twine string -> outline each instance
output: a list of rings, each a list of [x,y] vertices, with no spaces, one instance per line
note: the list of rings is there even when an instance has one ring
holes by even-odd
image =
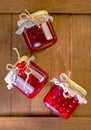
[[[33,18],[29,11],[25,9],[25,13],[21,13],[19,16],[20,19],[27,19],[25,18],[32,20],[33,20]]]
[[[71,98],[71,97],[70,93],[74,93],[78,95],[83,96],[80,92],[75,89],[74,90],[74,86],[73,88],[70,82],[71,70],[70,72],[69,70],[68,75],[64,73],[63,72],[60,76],[60,80],[65,83],[66,83],[66,87],[67,87],[66,91],[63,92],[64,97],[65,97],[68,98],[66,97],[70,98]],[[67,91],[68,89],[70,92],[69,94]]]
[[[26,76],[27,74],[26,80],[24,84],[24,90],[26,87],[26,85],[29,79],[30,74],[32,73],[32,69],[27,65],[26,64],[27,67],[25,68],[27,68],[25,72]]]
[[[11,64],[7,64],[6,67],[7,70],[13,70],[11,69],[15,68],[15,66]]]
[[[29,76],[32,72],[32,69],[28,66],[28,62],[26,63],[26,67],[25,74],[27,75],[24,85],[24,89],[26,86],[26,84],[29,78]],[[16,66],[11,64],[7,64],[6,67],[6,69],[10,71],[11,70],[15,68],[16,68]],[[14,51],[16,52],[18,61],[21,59],[20,54],[17,48],[13,48]],[[18,68],[18,72],[20,69],[22,68]],[[17,74],[17,73],[16,72],[16,74]]]
[[[17,55],[17,59],[20,60],[21,56],[20,58],[20,54],[17,48],[13,48],[14,52],[15,51]]]
[[[25,8],[25,13],[21,13],[19,16],[20,20],[26,20],[27,19],[34,22],[38,27],[40,27],[38,22],[37,19],[32,16],[32,14],[30,14],[30,12],[26,9]]]
[[[7,64],[6,67],[7,70],[11,70],[17,66],[11,64]],[[13,48],[13,49],[16,53],[17,55],[17,59],[20,60],[20,54],[17,48]]]

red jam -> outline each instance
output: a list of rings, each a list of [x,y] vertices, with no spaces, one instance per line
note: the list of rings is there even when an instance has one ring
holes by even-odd
[[[44,102],[45,104],[49,109],[53,111],[58,115],[66,119],[69,118],[74,111],[78,105],[78,103],[79,105],[78,100],[76,96],[70,98],[66,97],[63,96],[63,88],[60,86],[56,85],[55,84],[49,92],[44,99]]]
[[[30,62],[29,66],[32,70],[32,73],[30,74],[28,79],[26,83],[27,74],[26,76],[25,72],[26,68],[26,63],[25,61],[21,61],[23,62],[19,63],[16,65],[19,70],[18,75],[17,74],[16,79],[14,83],[13,84],[15,87],[28,97],[31,98],[35,97],[40,91],[44,86],[48,80],[48,75],[38,66],[34,63],[32,62]],[[25,83],[25,87],[24,85]]]
[[[27,28],[25,27],[23,32],[22,34],[27,44],[29,49],[32,51],[39,51],[47,48],[51,46],[55,43],[57,39],[53,28],[52,24],[50,20],[46,21],[39,25],[39,26],[35,24],[35,25],[29,28]]]

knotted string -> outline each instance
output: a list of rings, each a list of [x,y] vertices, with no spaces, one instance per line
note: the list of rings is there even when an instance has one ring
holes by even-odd
[[[30,69],[30,68],[27,64],[26,67],[27,68],[25,72],[25,73],[27,76],[26,80],[24,84],[24,89],[26,86],[26,84],[28,80],[31,73],[32,73],[32,69]]]
[[[25,13],[21,13],[19,16],[20,19],[29,19],[34,21],[34,19],[28,10],[25,9]]]
[[[7,70],[11,70],[16,67],[14,66],[16,65],[8,64],[7,64],[6,67]]]
[[[27,75],[24,85],[24,89],[26,86],[26,84],[29,78],[29,76],[32,72],[32,69],[28,66],[29,64],[27,61],[26,65],[26,69],[25,74]],[[7,70],[11,70],[15,68],[17,67],[16,66],[11,64],[7,64],[6,67]],[[16,51],[18,61],[20,61],[21,57],[20,58],[20,54],[17,48],[13,48],[14,51],[15,49],[15,53]],[[17,68],[19,70],[21,68]]]
[[[17,48],[13,48],[13,51],[14,49],[17,55],[17,59],[20,60],[21,56],[20,58],[20,54]]]
[[[87,91],[81,87],[81,86],[77,84],[73,81],[70,79],[71,72],[69,72],[68,75],[64,73],[61,73],[60,78],[60,80],[59,80],[55,78],[54,78],[50,81],[52,82],[56,85],[62,88],[63,90],[63,96],[66,98],[71,98],[75,96],[77,97],[79,103],[82,104],[86,104],[87,103],[87,99],[86,101],[85,96],[87,95]]]
[[[83,97],[88,93],[79,85],[74,82],[70,79],[71,72],[69,70],[68,77],[67,74],[63,73],[60,75],[60,80],[65,83],[66,83],[66,85],[68,89],[71,93],[74,93]],[[70,98],[70,95],[66,95],[65,91],[64,94],[65,98],[66,96]],[[78,89],[77,90],[77,88],[78,88]],[[83,93],[83,91],[84,91],[84,92]]]
[[[17,66],[11,64],[7,64],[6,67],[7,70],[11,70]],[[17,59],[20,60],[20,56],[19,52],[17,48],[13,48],[13,51],[14,49],[17,55]]]
[[[19,27],[19,28],[15,33],[19,35],[23,33],[21,32],[23,32],[25,28],[29,28],[35,25],[36,25],[40,28],[42,24],[43,23],[49,20],[50,18],[50,21],[53,21],[53,17],[47,14],[49,13],[45,10],[40,10],[36,12],[31,14],[28,10],[25,9],[25,12],[20,14],[19,16],[19,20],[18,20],[17,24]]]
[[[69,71],[68,74],[68,81],[66,77],[66,81],[68,89],[70,88],[70,83],[71,71]],[[67,98],[71,98],[70,94],[67,93],[66,95],[66,92],[63,92],[63,96]]]
[[[19,16],[20,20],[26,20],[26,19],[30,20],[35,23],[38,27],[40,27],[38,21],[37,23],[37,19],[32,16],[32,14],[30,14],[30,12],[26,9],[25,8],[25,13],[21,13]]]

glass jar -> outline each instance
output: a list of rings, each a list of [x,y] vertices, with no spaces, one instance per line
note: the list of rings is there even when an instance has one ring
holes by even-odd
[[[33,60],[35,58],[31,57],[24,56],[22,57],[18,60],[13,67],[9,67],[10,69],[9,73],[6,75],[5,80],[8,85],[7,84],[8,89],[10,89],[14,87],[21,91],[23,94],[30,98],[32,98],[36,96],[41,90],[44,86],[48,80],[48,74],[42,70],[39,66],[34,63]]]
[[[16,34],[20,35],[21,34],[22,34],[27,44],[28,48],[32,51],[38,51],[42,50],[51,46],[56,42],[57,38],[55,34],[55,32],[52,24],[53,18],[52,16],[49,16],[47,11],[45,10],[42,10],[38,11],[34,13],[30,14],[27,10],[26,13],[24,13],[20,14],[20,19],[17,24],[18,24],[19,28],[16,32]]]
[[[54,78],[51,80],[54,84],[51,89],[48,93],[44,99],[44,103],[49,109],[53,111],[58,115],[61,117],[65,118],[66,119],[70,117],[75,110],[79,104],[85,104],[87,103],[87,99],[86,101],[85,97],[87,93],[86,90],[85,90],[77,84],[71,80],[70,79],[68,84],[66,81],[69,81],[65,79],[67,79],[67,75],[65,74],[61,74],[61,79],[62,79],[64,80],[59,80],[55,78]]]

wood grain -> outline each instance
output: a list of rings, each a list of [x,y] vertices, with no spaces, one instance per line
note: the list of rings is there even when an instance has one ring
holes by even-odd
[[[28,130],[32,129],[33,130],[56,130],[54,129],[61,130],[68,130],[66,129],[75,130],[90,130],[91,128],[91,118],[87,117],[89,118],[78,117],[76,118],[72,118],[68,120],[63,120],[60,118],[42,118],[38,117],[36,118],[32,117],[34,118],[22,117],[17,117],[19,118],[15,117],[10,118],[4,117],[6,118],[2,117],[0,119],[0,129],[3,130],[21,130],[19,129],[26,130],[24,129]]]
[[[91,14],[89,17],[89,74],[90,72],[89,77],[89,94],[88,92],[89,98],[89,111],[91,111],[91,86],[90,88],[91,80],[91,74],[90,76],[91,72]]]
[[[57,37],[57,43],[53,46],[51,48],[51,75],[52,79],[54,77],[59,78],[60,73],[65,72],[67,73],[70,69],[70,56],[69,58],[70,54],[70,15],[55,15],[54,20],[55,29]]]
[[[71,20],[71,69],[72,75],[71,75],[73,80],[79,84],[85,89],[89,92],[90,91],[89,76],[90,72],[89,74],[89,43],[90,45],[89,40],[89,17],[85,15],[73,15],[71,18],[72,22]],[[81,104],[76,114],[81,116],[82,115],[88,115],[90,114],[89,107],[89,101],[87,105],[85,105],[81,106]],[[89,100],[89,95],[88,93],[87,99]]]
[[[55,78],[54,77],[59,79],[60,74],[63,73],[68,73],[68,72],[70,69],[70,15],[55,15],[54,20],[54,24],[56,28],[55,29],[57,37],[57,43],[53,46],[51,48],[51,78]]]
[[[91,0],[38,0],[34,1],[30,0],[4,0],[0,2],[0,52],[0,109],[0,130],[31,130],[29,129],[36,130],[56,130],[54,129],[61,130],[68,130],[66,129],[75,130],[91,130],[91,90],[90,86],[91,82],[91,14]],[[4,78],[8,71],[5,69],[6,63],[10,63],[14,64],[17,59],[17,54],[11,49],[16,46],[20,52],[21,56],[25,54],[30,56],[33,55],[36,57],[35,62],[38,65],[43,69],[49,74],[49,80],[54,77],[59,78],[59,73],[63,72],[67,73],[71,69],[71,78],[86,89],[88,93],[87,97],[88,103],[87,105],[80,105],[73,114],[71,118],[67,120],[58,117],[54,117],[55,115],[48,109],[44,106],[43,99],[49,90],[50,90],[51,86],[50,82],[47,83],[38,95],[33,99],[29,99],[20,92],[13,88],[10,92],[6,87],[6,83],[4,82]],[[40,52],[36,53],[31,53],[28,49],[26,44],[22,36],[15,35],[15,31],[17,30],[17,22],[19,14],[24,11],[26,7],[31,13],[38,10],[42,9],[46,9],[54,16],[54,20],[53,25],[58,39],[56,44],[49,48]]]
[[[91,0],[42,0],[44,1],[40,0],[36,0],[36,2],[31,0],[12,0],[6,1],[8,0],[2,0],[4,1],[0,1],[0,12],[3,13],[19,13],[23,11],[24,11],[25,7],[26,8],[29,10],[31,11],[29,12],[33,12],[37,10],[44,9],[48,10],[51,13],[91,13]]]
[[[34,115],[42,115],[40,116],[46,115],[46,116],[50,115],[50,111],[46,108],[43,102],[43,100],[45,96],[49,90],[50,89],[50,85],[49,81],[48,81],[45,86],[44,86],[40,92],[35,98],[31,100],[31,113]],[[49,80],[50,80],[51,66],[50,67],[51,63],[50,65],[51,60],[50,55],[50,48],[47,49],[42,51],[35,54],[34,52],[33,55],[34,55],[36,59],[35,58],[35,63],[40,67],[46,72],[47,72],[48,76],[49,76]]]
[[[17,116],[15,115],[21,116],[25,116],[23,115],[29,116],[31,113],[31,100],[26,97],[26,96],[16,89],[14,89],[16,88],[12,89],[11,100],[11,115],[14,116],[14,115]],[[15,32],[18,28],[17,25],[18,15],[12,15],[12,48],[15,47],[19,50],[21,56],[26,55],[27,55],[27,54],[31,56],[31,52],[29,51],[25,42],[22,36],[23,35],[16,35]],[[12,64],[14,64],[17,60],[17,55],[13,49],[12,51]]]
[[[89,85],[90,79],[87,77],[90,77],[89,68],[89,20],[89,16],[83,15],[54,15],[54,22],[53,24],[58,38],[57,43],[53,46],[49,48],[44,51],[39,52],[35,54],[33,53],[34,54],[36,58],[35,62],[49,74],[49,80],[54,77],[59,78],[60,73],[62,72],[66,72],[67,73],[70,69],[72,72],[72,79],[79,83],[80,84],[88,91],[90,91]],[[50,115],[50,111],[45,107],[43,103],[43,99],[49,90],[50,88],[50,83],[49,81],[46,85],[38,95],[37,97],[31,100],[27,99],[23,94],[15,89],[12,90],[9,97],[11,101],[11,115],[18,115],[22,116],[27,115],[25,116],[33,115],[37,116],[38,115]],[[23,54],[28,53],[32,55],[30,51],[28,49],[24,40],[22,36],[15,35],[15,31],[17,30],[17,25],[18,15],[13,15],[11,16],[11,20],[12,34],[10,36],[12,44],[12,47],[17,47],[19,50],[21,55],[25,55]],[[75,113],[74,116],[85,116],[90,114],[90,103],[89,101],[88,105],[80,106]],[[17,59],[17,55],[12,50],[12,48],[9,48],[10,50],[9,54],[10,58],[12,53],[12,65]],[[88,94],[87,99],[90,100],[90,96]],[[10,42],[8,46],[11,46]]]
[[[8,72],[6,69],[6,64],[11,63],[11,15],[0,15],[0,116],[3,115],[8,115],[10,114],[11,100],[11,93],[6,87],[6,83],[4,82],[4,78]]]

